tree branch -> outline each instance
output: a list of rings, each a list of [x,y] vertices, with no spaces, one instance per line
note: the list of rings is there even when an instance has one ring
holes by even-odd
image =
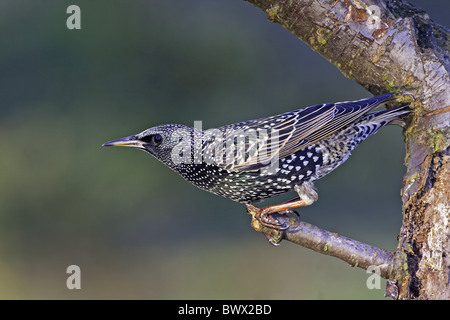
[[[283,239],[320,253],[338,258],[346,262],[351,266],[366,269],[371,267],[378,272],[380,276],[386,279],[402,279],[406,274],[404,267],[406,263],[406,255],[398,252],[392,252],[369,245],[320,228],[311,224],[298,220],[296,215],[279,215],[277,220],[288,223],[290,227],[284,231],[279,231],[263,226],[255,217],[257,210],[248,212],[252,215],[251,225],[257,231],[261,232],[268,238],[270,242],[276,245]]]
[[[280,24],[336,66],[345,76],[354,80],[373,93],[377,94],[401,90],[409,95],[397,100],[398,105],[409,103],[414,112],[405,131],[407,173],[403,181],[402,197],[404,218],[399,237],[397,252],[407,255],[408,274],[398,281],[400,299],[450,298],[449,270],[450,266],[450,191],[448,187],[450,182],[450,58],[448,53],[450,48],[450,33],[448,29],[433,22],[427,13],[399,0],[338,0],[334,1],[326,0],[246,0],[266,12],[269,20]],[[321,231],[316,239],[317,251],[324,253],[324,243],[335,240],[331,235]],[[339,246],[351,243],[342,255],[335,252],[343,261],[353,249],[362,245],[343,240]],[[286,233],[287,239],[294,240],[307,234]],[[299,244],[308,246],[308,242],[302,239]],[[361,261],[371,261],[369,257],[361,257]],[[404,267],[399,263],[399,275]]]

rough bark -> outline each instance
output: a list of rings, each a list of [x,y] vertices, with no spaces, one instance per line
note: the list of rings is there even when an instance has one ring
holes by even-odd
[[[269,20],[280,24],[336,66],[347,77],[354,80],[374,94],[396,91],[406,93],[397,103],[410,103],[413,112],[405,129],[406,159],[407,172],[403,180],[402,196],[404,217],[399,236],[398,252],[407,255],[407,276],[390,280],[390,287],[397,287],[399,299],[450,299],[450,213],[449,194],[450,174],[450,58],[448,52],[450,48],[450,33],[448,29],[433,22],[427,13],[399,0],[247,0],[266,12]]]

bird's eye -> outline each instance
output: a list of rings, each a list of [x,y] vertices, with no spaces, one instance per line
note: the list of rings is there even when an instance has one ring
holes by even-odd
[[[163,139],[162,135],[158,134],[153,134],[155,135],[151,135],[145,136],[139,139],[140,140],[143,142],[153,145],[159,145],[163,140]]]
[[[152,143],[156,145],[158,145],[163,141],[163,137],[159,134],[156,134],[152,136]]]

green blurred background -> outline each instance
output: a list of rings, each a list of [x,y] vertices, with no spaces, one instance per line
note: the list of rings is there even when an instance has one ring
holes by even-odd
[[[167,123],[193,124],[194,120],[202,120],[204,129],[271,115],[319,103],[358,99],[372,95],[342,75],[337,69],[280,26],[269,22],[262,11],[241,0],[146,0],[48,1],[2,0],[0,4],[0,282],[0,298],[5,299],[374,299],[383,298],[385,281],[379,290],[367,290],[367,274],[340,261],[285,242],[279,247],[272,246],[250,227],[250,218],[241,204],[198,190],[148,155],[131,149],[100,147],[104,142],[141,131],[155,125]],[[300,211],[304,220],[330,230],[387,249],[396,250],[396,237],[402,221],[400,193],[403,172],[404,145],[400,127],[388,127],[362,144],[342,167],[317,183],[320,196],[317,203]],[[448,23],[449,1],[411,1],[426,9],[434,21]],[[73,3],[81,7],[82,30],[68,30],[66,8]],[[66,268],[73,263],[81,268],[81,290],[68,290]],[[272,203],[291,198],[292,194],[267,201]]]

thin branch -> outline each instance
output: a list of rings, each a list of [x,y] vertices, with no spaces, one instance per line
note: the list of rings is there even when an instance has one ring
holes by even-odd
[[[374,268],[373,270],[379,272],[380,276],[386,279],[401,279],[406,275],[406,271],[404,267],[406,260],[406,255],[400,252],[393,252],[372,246],[340,235],[320,228],[311,224],[296,219],[297,215],[279,215],[278,220],[284,220],[291,226],[285,231],[279,231],[263,226],[255,217],[256,211],[248,211],[252,216],[252,226],[255,230],[263,233],[269,240],[272,244],[277,244],[283,239],[320,253],[338,258],[346,262],[351,266],[366,269],[370,267]]]

